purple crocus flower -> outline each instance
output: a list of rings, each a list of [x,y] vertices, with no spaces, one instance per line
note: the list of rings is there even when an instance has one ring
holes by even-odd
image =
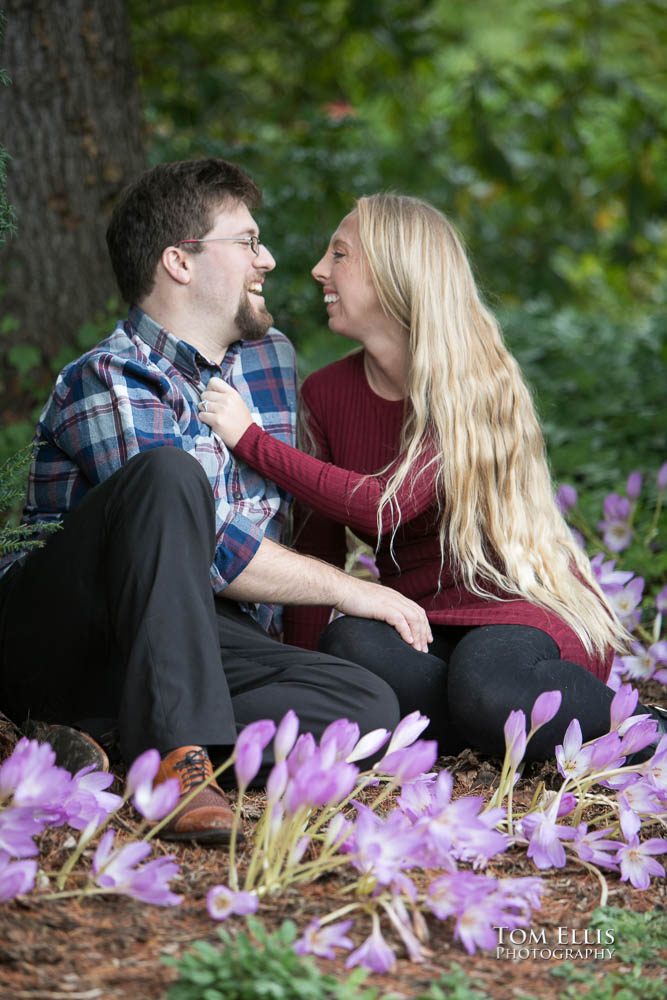
[[[284,795],[284,802],[287,813],[293,814],[302,808],[317,808],[327,805],[338,805],[354,788],[359,771],[355,765],[337,761],[333,763],[325,759],[321,750],[317,749],[311,756],[304,760],[298,772],[290,775]]]
[[[359,948],[352,952],[345,963],[345,967],[349,969],[357,965],[361,965],[374,973],[384,973],[389,972],[394,968],[396,961],[395,954],[383,938],[377,916],[373,913],[373,927],[372,932]]]
[[[259,898],[255,892],[241,891],[234,891],[223,885],[218,885],[211,888],[207,894],[207,909],[212,919],[220,921],[227,919],[230,915],[248,915],[257,912],[259,905]]]
[[[552,720],[559,710],[562,700],[562,694],[560,690],[545,691],[539,695],[534,704],[531,714],[531,735],[544,725]]]
[[[431,802],[422,817],[418,820],[417,829],[423,831],[424,845],[429,853],[428,859],[431,866],[451,867],[452,857],[484,865],[493,856],[507,849],[510,839],[491,827],[488,814],[479,815],[485,803],[481,796],[464,796],[452,801],[453,779],[449,771],[441,771],[432,787]],[[493,815],[492,820],[499,821],[504,811],[498,810],[501,816]]]
[[[642,889],[648,889],[651,875],[655,875],[661,877],[665,877],[665,869],[653,856],[667,853],[667,839],[661,838],[651,838],[640,844],[638,837],[634,835],[627,844],[619,848],[617,855],[617,860],[620,865],[622,881],[630,881],[635,888]]]
[[[320,739],[320,747],[325,759],[336,760],[345,760],[357,744],[360,737],[360,730],[358,725],[346,719],[339,719],[328,725]]]
[[[590,752],[591,772],[599,772],[610,769],[620,768],[624,762],[623,757],[621,740],[619,734],[615,732],[610,732],[590,742],[587,748]]]
[[[299,720],[295,712],[290,709],[285,715],[279,724],[274,739],[274,757],[276,762],[280,762],[286,758],[293,748],[298,735],[299,725]]]
[[[631,644],[632,655],[620,657],[623,668],[624,675],[633,680],[647,680],[655,677],[660,680],[664,671],[659,668],[667,663],[667,640],[661,640],[654,643],[647,649],[641,643],[636,641]]]
[[[300,955],[311,954],[321,958],[332,959],[336,957],[335,949],[339,948],[349,950],[354,947],[353,942],[347,934],[353,924],[352,920],[341,921],[324,926],[316,919],[307,926],[301,938],[296,941],[293,947],[295,952]]]
[[[380,575],[376,562],[373,556],[361,553],[357,557],[357,562],[369,572],[374,578],[379,579]]]
[[[128,772],[126,783],[126,794],[132,796],[133,805],[144,818],[152,822],[160,821],[176,808],[180,795],[180,784],[177,778],[170,778],[155,786],[153,784],[160,766],[160,753],[154,749],[149,749],[136,758]]]
[[[572,719],[565,733],[562,745],[558,745],[555,749],[555,757],[559,771],[564,778],[577,778],[590,773],[592,765],[592,751],[590,746],[583,747],[583,739],[580,725],[577,719]]]
[[[643,477],[640,471],[635,470],[629,474],[626,484],[626,492],[627,496],[630,500],[635,501],[639,498],[642,489]]]
[[[404,749],[412,745],[424,730],[429,725],[430,719],[422,714],[418,711],[414,711],[400,720],[393,733],[391,740],[387,749],[387,754]]]
[[[504,732],[506,751],[511,766],[514,770],[519,766],[525,755],[527,739],[526,730],[526,720],[525,713],[521,710],[510,711],[504,726]]]
[[[376,729],[365,735],[360,739],[346,758],[347,763],[364,760],[375,755],[379,750],[387,741],[390,735],[389,731],[385,729]]]
[[[114,782],[114,776],[108,772],[94,771],[94,764],[82,769],[74,775],[67,795],[62,805],[64,819],[73,828],[83,830],[90,824],[98,825],[109,815],[117,810],[123,804],[123,798],[105,790]]]
[[[620,552],[627,548],[632,540],[633,534],[629,521],[632,510],[631,503],[627,498],[611,492],[605,499],[603,505],[604,519],[598,523],[598,528],[603,534],[603,540],[608,549],[614,552]]]
[[[312,757],[317,752],[317,745],[312,733],[303,733],[297,739],[292,750],[287,757],[288,770],[291,777],[299,774],[304,763]]]
[[[180,797],[180,781],[176,778],[170,778],[152,788],[149,784],[145,783],[138,786],[132,799],[133,804],[139,813],[146,819],[152,822],[156,822],[164,818],[176,808]]]
[[[402,783],[401,791],[396,801],[401,810],[414,821],[427,812],[433,801],[433,791],[436,778],[432,775],[420,775],[411,781]],[[448,771],[441,771],[438,776],[445,774],[450,776]]]
[[[610,711],[610,730],[615,731],[631,716],[636,706],[638,699],[638,691],[627,683],[619,688],[611,702]]]
[[[598,554],[591,559],[591,567],[595,577],[602,589],[606,592],[608,587],[622,587],[630,581],[634,575],[632,571],[615,570],[615,560],[605,560],[604,554]]]
[[[660,466],[657,476],[657,482],[658,490],[662,492],[663,491],[667,490],[667,461]]]
[[[370,809],[360,803],[356,803],[357,815],[350,842],[351,862],[359,871],[373,875],[381,885],[391,885],[400,873],[416,864],[422,844],[422,834],[400,810],[394,810],[385,818],[378,816]]]
[[[263,751],[274,736],[276,729],[275,723],[271,720],[258,720],[247,725],[242,731],[236,740],[234,766],[237,784],[240,790],[244,790],[256,776],[261,766]]]
[[[8,853],[0,850],[0,902],[4,902],[31,891],[34,886],[38,866],[36,861],[12,861]]]
[[[578,499],[577,491],[574,486],[567,484],[562,484],[558,489],[555,496],[555,501],[560,513],[564,515],[570,510],[576,506]]]
[[[183,898],[169,891],[168,882],[180,871],[173,855],[167,855],[137,867],[151,853],[151,845],[145,842],[131,842],[113,851],[114,831],[108,830],[101,838],[93,859],[93,868],[96,884],[102,888],[121,894],[129,896],[154,905],[178,905]]]
[[[612,827],[596,830],[588,830],[587,823],[581,822],[576,829],[576,835],[573,841],[573,849],[580,859],[591,863],[598,867],[602,867],[612,870],[617,869],[618,865],[616,858],[619,845],[618,840],[609,839],[606,835],[614,831]]]
[[[41,834],[50,821],[49,813],[41,813],[31,807],[12,807],[0,811],[0,849],[17,858],[31,857],[39,853],[33,838],[37,835]]]
[[[570,827],[557,824],[557,815],[552,805],[543,811],[538,811],[525,815],[517,824],[517,831],[528,839],[527,856],[532,859],[538,869],[547,869],[553,867],[562,868],[566,862],[566,856],[562,841],[575,838],[575,831]]]
[[[636,627],[639,622],[641,613],[639,609],[643,596],[644,582],[643,577],[634,577],[625,587],[609,586],[605,589],[605,593],[611,605],[624,626],[631,631]]]
[[[129,798],[141,786],[145,785],[152,786],[158,772],[160,764],[160,753],[155,749],[148,749],[136,758],[128,770],[126,781],[126,794]]]
[[[374,770],[381,774],[392,776],[398,782],[409,781],[426,772],[430,771],[438,755],[438,746],[436,741],[423,741],[419,740],[408,747],[389,753],[374,765]]]
[[[182,897],[170,890],[168,884],[170,880],[179,874],[180,868],[174,856],[167,855],[152,860],[144,864],[133,872],[128,884],[118,890],[131,897],[147,904],[161,906],[170,906],[179,905],[182,901]]]
[[[281,798],[285,790],[289,776],[287,764],[285,760],[281,760],[272,768],[267,779],[266,788],[267,803],[272,804]]]
[[[617,797],[621,830],[627,840],[638,834],[641,826],[641,815],[650,816],[662,811],[660,794],[651,781],[640,779],[629,782],[620,792]]]
[[[658,592],[655,599],[656,611],[661,614],[667,614],[667,584]]]
[[[65,770],[55,766],[55,754],[49,744],[23,738],[16,745],[12,753],[0,766],[0,802],[12,797],[12,804],[16,807],[30,806],[35,807],[58,808],[68,792],[72,779],[71,775]]]

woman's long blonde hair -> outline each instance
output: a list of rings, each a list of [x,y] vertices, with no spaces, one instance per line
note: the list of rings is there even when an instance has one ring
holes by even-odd
[[[362,247],[382,308],[404,326],[409,340],[408,404],[403,427],[399,465],[393,467],[378,512],[378,534],[386,505],[396,512],[396,493],[426,461],[436,464],[436,488],[441,511],[439,530],[442,557],[469,592],[494,599],[523,598],[562,617],[576,632],[587,651],[602,655],[607,647],[623,648],[626,634],[593,576],[588,559],[576,543],[555,504],[543,438],[529,390],[514,359],[505,346],[497,321],[482,303],[461,240],[447,219],[437,209],[418,199],[389,193],[359,198],[355,209]]]

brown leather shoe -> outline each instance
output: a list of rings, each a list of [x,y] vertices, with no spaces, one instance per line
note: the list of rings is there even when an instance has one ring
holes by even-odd
[[[194,797],[158,834],[162,839],[173,841],[193,841],[203,844],[229,844],[234,814],[226,796],[216,783],[212,782],[197,793]],[[162,759],[155,783],[159,784],[169,778],[175,777],[179,779],[182,799],[212,775],[213,768],[206,750],[200,746],[185,746],[173,750]],[[239,831],[238,843],[244,838]]]

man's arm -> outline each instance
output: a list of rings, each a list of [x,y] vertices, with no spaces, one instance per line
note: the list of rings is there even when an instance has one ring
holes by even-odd
[[[328,564],[307,556],[301,555],[264,538],[247,566],[226,588],[224,596],[237,601],[272,602],[286,604],[333,605],[337,610],[346,614],[385,621],[396,629],[403,639],[418,650],[426,652],[432,636],[426,613],[419,605],[390,588],[357,579]]]

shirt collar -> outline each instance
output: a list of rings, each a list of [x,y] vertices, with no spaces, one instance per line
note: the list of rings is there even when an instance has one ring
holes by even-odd
[[[221,365],[209,361],[195,348],[184,340],[179,340],[167,330],[162,327],[138,306],[133,306],[129,313],[129,322],[133,331],[150,347],[185,374],[201,382],[202,377],[201,368],[220,370],[228,366],[230,356],[237,354],[241,342],[236,342],[230,346]]]

